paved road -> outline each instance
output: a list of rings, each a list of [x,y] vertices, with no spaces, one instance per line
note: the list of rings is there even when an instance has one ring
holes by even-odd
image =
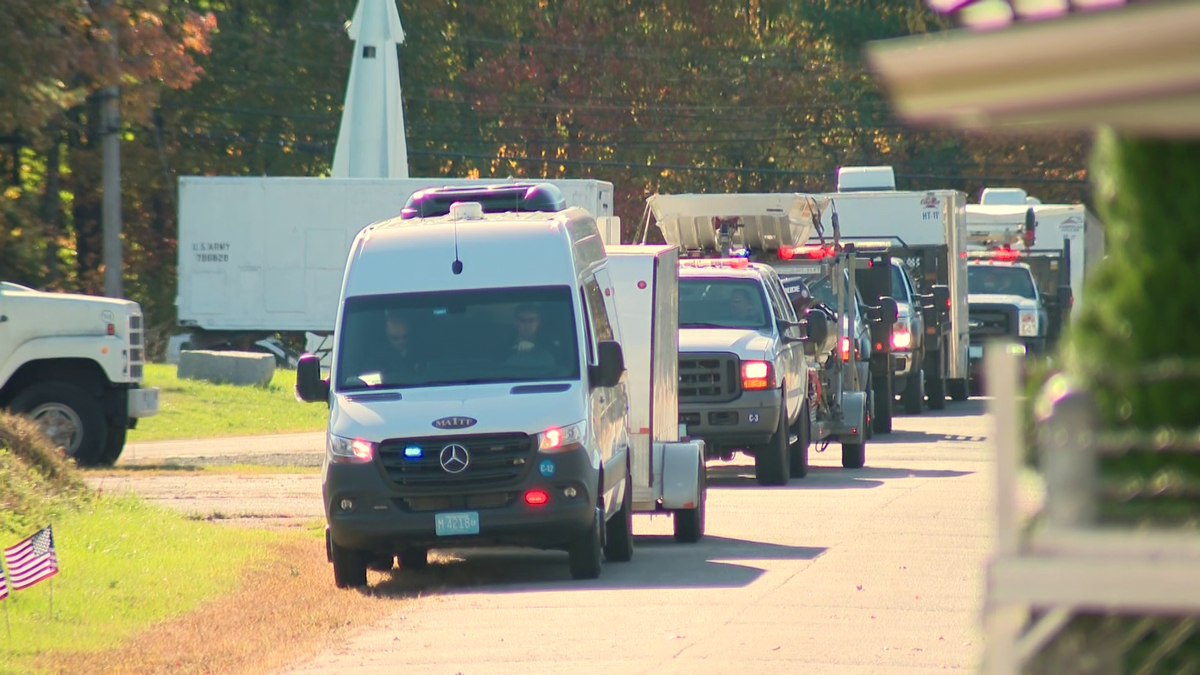
[[[947,669],[974,670],[980,651],[979,611],[983,566],[991,547],[991,455],[984,437],[992,432],[981,401],[973,400],[938,414],[896,418],[896,432],[868,445],[868,469],[842,471],[837,444],[814,456],[812,474],[786,488],[760,489],[750,477],[751,465],[743,459],[710,468],[708,536],[696,546],[674,543],[669,518],[636,517],[637,550],[632,563],[606,565],[601,579],[591,582],[570,581],[564,554],[517,551],[452,551],[448,560],[416,575],[399,573],[376,590],[414,597],[402,612],[380,616],[378,624],[331,651],[288,671],[289,675],[321,675],[388,672],[481,675],[493,673],[687,673],[821,673],[825,675],[942,672]]]

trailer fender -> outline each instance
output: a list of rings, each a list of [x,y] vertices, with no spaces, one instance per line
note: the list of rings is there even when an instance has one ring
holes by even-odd
[[[853,442],[864,442],[866,433],[866,415],[867,393],[862,391],[843,392],[842,400],[843,426],[846,431],[839,440]],[[857,429],[857,434],[850,434],[849,429]]]
[[[696,508],[700,501],[701,478],[700,474],[704,461],[705,445],[703,439],[689,441],[661,443],[662,453],[662,502],[664,509],[670,510],[691,509]]]

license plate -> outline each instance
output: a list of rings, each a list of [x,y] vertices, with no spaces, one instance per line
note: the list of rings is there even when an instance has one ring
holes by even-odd
[[[437,536],[474,535],[479,533],[480,529],[478,512],[460,512],[458,513],[441,513],[435,515],[435,531]]]
[[[983,346],[973,346],[969,346],[969,358],[974,359],[983,357]]]

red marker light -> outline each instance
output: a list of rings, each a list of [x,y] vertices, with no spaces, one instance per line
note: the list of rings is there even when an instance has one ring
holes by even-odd
[[[647,283],[644,281],[639,281],[637,284],[637,288],[643,290],[647,288]]]
[[[526,492],[524,498],[527,504],[534,506],[539,506],[548,503],[549,495],[545,492],[541,490],[531,490]]]
[[[107,335],[111,336],[115,335],[115,325],[111,323],[110,323],[108,324],[107,325]]]
[[[1006,247],[1004,248],[999,248],[994,251],[994,258],[999,261],[1009,262],[1018,260],[1021,254],[1016,250]]]
[[[780,247],[779,254],[780,259],[785,260],[792,260],[795,256],[795,248],[788,246]]]

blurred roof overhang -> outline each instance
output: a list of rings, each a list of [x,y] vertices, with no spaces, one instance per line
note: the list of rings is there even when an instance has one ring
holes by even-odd
[[[1200,2],[1163,2],[1139,4],[1042,21],[1024,22],[990,32],[963,29],[867,44],[867,56],[873,70],[880,76],[901,119],[913,125],[1020,131],[1089,130],[1104,124],[1132,134],[1154,136],[1200,136]]]

